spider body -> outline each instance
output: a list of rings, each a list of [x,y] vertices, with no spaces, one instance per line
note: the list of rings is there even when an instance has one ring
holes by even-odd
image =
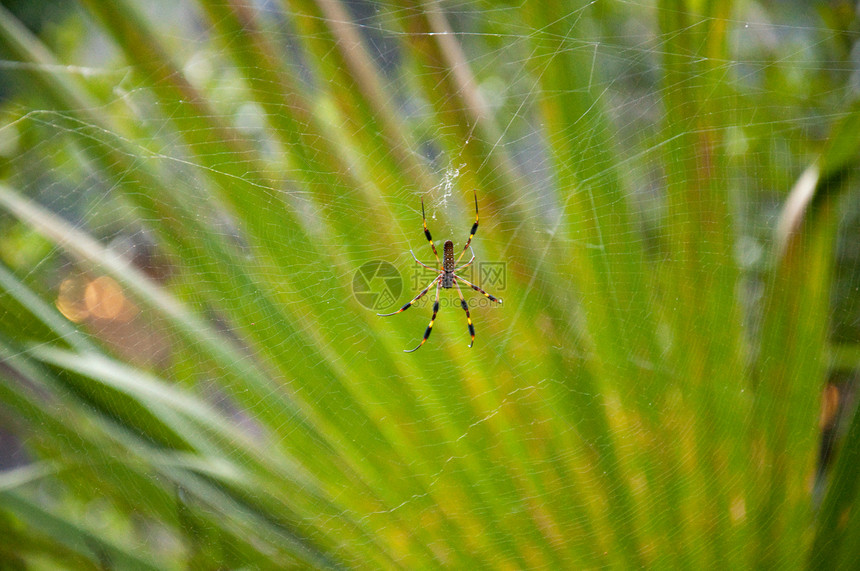
[[[443,249],[443,258],[441,280],[440,284],[442,288],[449,289],[454,286],[454,275],[455,263],[453,249],[453,242],[449,240],[445,242]]]
[[[389,316],[405,311],[429,291],[430,287],[436,286],[436,293],[431,320],[425,331],[422,341],[413,349],[403,351],[408,352],[416,351],[426,342],[429,337],[439,309],[439,288],[448,289],[456,286],[461,302],[461,306],[465,313],[469,332],[471,337],[470,349],[474,345],[475,330],[471,320],[468,305],[458,284],[461,282],[484,295],[491,301],[501,304],[502,300],[495,297],[455,273],[473,264],[475,257],[473,252],[470,261],[459,267],[455,266],[470,247],[471,241],[477,231],[479,222],[477,198],[475,193],[475,201],[476,219],[471,229],[469,237],[459,257],[455,261],[453,243],[450,239],[443,244],[443,258],[440,270],[437,250],[427,226],[422,198],[422,216],[424,233],[433,251],[437,264],[435,269],[419,261],[410,249],[410,252],[417,263],[438,273],[431,283],[408,303],[395,312],[387,314],[377,314],[381,316]]]

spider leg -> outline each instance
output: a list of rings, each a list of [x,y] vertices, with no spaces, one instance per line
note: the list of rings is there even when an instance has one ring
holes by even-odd
[[[465,253],[465,252],[469,247],[472,239],[476,233],[479,225],[478,206],[476,192],[477,191],[473,189],[476,214],[476,219],[471,229],[469,237],[465,245],[463,250],[454,264],[458,263]]]
[[[423,196],[421,200],[422,208],[422,217],[424,233],[426,237],[432,248],[435,257],[437,261],[437,267],[440,263],[438,256],[437,250],[433,241],[430,233],[427,226],[425,212],[424,207]]]
[[[461,302],[461,306],[465,312],[467,321],[468,329],[471,336],[471,342],[469,348],[473,347],[475,336],[475,330],[471,320],[468,305],[459,286],[456,279],[454,279],[454,285],[456,286]]]
[[[431,319],[425,331],[422,341],[413,349],[403,351],[408,353],[413,352],[417,350],[426,342],[430,335],[432,330],[433,325],[437,315],[439,307],[439,293],[440,285],[437,278],[436,291],[436,296],[435,301],[433,307],[433,311]]]
[[[465,264],[464,265],[454,269],[453,272],[456,272],[461,270],[464,269],[472,264],[475,258],[474,252],[472,250],[472,256],[470,260]]]
[[[425,264],[419,260],[417,258],[412,250],[410,248],[410,253],[411,253],[414,260],[419,264],[428,269],[441,273],[441,271],[436,268],[433,268]]]
[[[387,314],[376,314],[379,316],[389,316],[397,314],[406,310],[427,293],[432,286],[439,281],[440,277],[436,277],[430,284],[410,301],[398,310],[394,312]],[[437,288],[437,296],[438,294],[438,286]]]
[[[455,276],[457,280],[461,281],[476,291],[477,291],[492,301],[497,303],[502,304],[503,300],[495,297],[482,289],[459,276]]]

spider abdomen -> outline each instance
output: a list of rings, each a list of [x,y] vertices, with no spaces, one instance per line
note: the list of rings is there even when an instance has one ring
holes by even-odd
[[[449,240],[445,242],[443,249],[443,271],[441,277],[441,286],[444,288],[452,288],[453,284],[455,264],[453,245],[453,241]]]

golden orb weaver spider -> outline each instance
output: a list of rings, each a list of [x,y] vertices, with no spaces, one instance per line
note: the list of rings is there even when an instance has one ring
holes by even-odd
[[[412,300],[396,311],[388,314],[376,314],[380,316],[391,316],[404,311],[410,307],[428,292],[430,288],[436,285],[436,293],[431,320],[425,331],[422,341],[413,349],[403,352],[415,352],[428,340],[439,309],[439,288],[448,289],[456,287],[461,303],[461,307],[465,311],[468,328],[471,338],[470,348],[474,345],[475,330],[471,320],[468,305],[459,286],[458,281],[462,282],[482,294],[490,300],[502,304],[502,299],[497,298],[456,274],[472,264],[475,258],[473,250],[470,261],[459,267],[455,267],[465,253],[467,249],[471,251],[470,244],[478,228],[479,222],[476,191],[473,191],[476,211],[476,219],[471,229],[469,237],[459,257],[455,261],[454,256],[453,243],[450,239],[444,243],[442,269],[438,268],[439,262],[438,253],[427,226],[423,200],[421,200],[424,233],[432,248],[436,261],[437,267],[433,268],[419,261],[410,248],[410,252],[416,262],[424,267],[438,272],[438,276],[434,278],[428,286],[416,295]]]

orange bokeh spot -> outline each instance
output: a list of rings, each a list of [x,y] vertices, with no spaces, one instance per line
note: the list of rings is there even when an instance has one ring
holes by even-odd
[[[137,308],[127,299],[118,283],[108,276],[102,276],[92,281],[87,285],[84,295],[84,302],[87,310],[92,316],[102,319],[118,320],[127,321],[136,314]]]
[[[55,304],[57,308],[66,318],[75,323],[79,323],[88,318],[90,314],[81,300],[82,291],[84,287],[82,281],[78,277],[64,279],[60,284],[58,295]]]

